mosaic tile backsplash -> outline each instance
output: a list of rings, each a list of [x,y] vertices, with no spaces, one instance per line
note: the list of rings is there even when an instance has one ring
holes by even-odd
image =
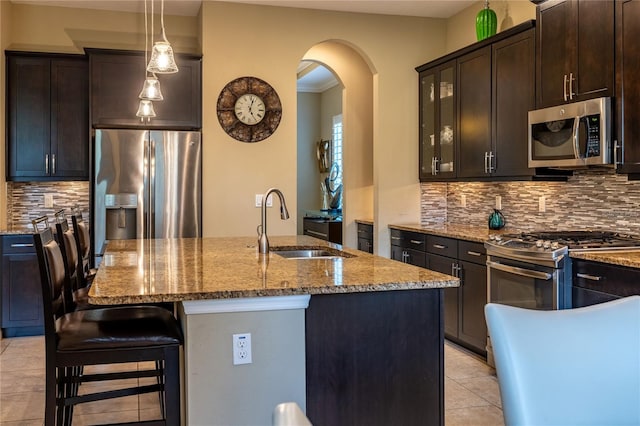
[[[7,182],[7,219],[9,231],[31,230],[31,220],[44,215],[49,216],[50,222],[53,223],[54,213],[61,209],[70,209],[77,205],[83,213],[85,220],[89,220],[89,182],[83,181],[71,181],[69,182]],[[53,208],[45,208],[44,194],[51,194],[53,198]]]
[[[628,181],[626,175],[617,175],[613,170],[600,169],[594,170],[575,171],[567,182],[487,182],[421,183],[421,224],[457,223],[483,226],[487,226],[489,216],[496,204],[496,196],[501,196],[502,208],[507,227],[517,231],[550,230],[594,229],[640,234],[640,181]],[[544,196],[545,212],[539,212],[539,198]],[[463,194],[466,199],[466,207],[462,205]]]

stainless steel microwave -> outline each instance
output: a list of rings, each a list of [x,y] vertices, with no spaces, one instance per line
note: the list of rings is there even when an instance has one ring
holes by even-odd
[[[611,126],[611,98],[605,97],[531,111],[528,114],[528,164],[529,168],[542,167],[549,167],[566,168],[596,165],[612,164]]]

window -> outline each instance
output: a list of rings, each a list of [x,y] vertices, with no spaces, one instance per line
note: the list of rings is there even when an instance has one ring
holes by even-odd
[[[337,176],[331,176],[333,183],[332,187],[337,189],[342,183],[343,157],[342,145],[343,139],[342,113],[338,115],[332,117],[332,122],[333,134],[331,150],[332,148],[332,161],[338,165],[337,169],[338,171]]]

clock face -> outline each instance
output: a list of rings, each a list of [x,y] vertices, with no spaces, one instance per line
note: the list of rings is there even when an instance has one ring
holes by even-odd
[[[246,94],[241,96],[236,100],[235,107],[235,115],[243,124],[252,125],[259,123],[264,118],[266,110],[265,109],[265,105],[261,98],[254,94]]]
[[[277,93],[269,84],[259,78],[247,76],[238,78],[228,83],[222,90],[218,98],[217,107],[217,114],[220,124],[225,132],[233,138],[242,142],[260,142],[273,134],[279,125],[282,114],[282,107]]]

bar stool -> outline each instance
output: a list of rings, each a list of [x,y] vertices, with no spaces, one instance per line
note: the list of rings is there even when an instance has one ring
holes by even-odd
[[[180,421],[180,377],[179,352],[183,337],[180,327],[169,311],[153,306],[124,306],[68,312],[65,306],[65,296],[68,292],[64,261],[61,251],[45,218],[32,221],[36,230],[34,241],[39,264],[43,302],[46,358],[45,426],[62,425],[71,425],[74,406],[81,403],[152,392],[164,392],[163,419],[154,424],[178,425]],[[104,392],[96,392],[85,395],[77,395],[80,383],[144,377],[158,377],[158,384],[125,388]],[[164,365],[162,370],[155,369],[98,374],[78,374],[86,365],[113,364],[146,361],[155,361]]]
[[[94,269],[90,268],[90,236],[88,224],[83,219],[82,213],[76,208],[73,208],[71,214],[72,227],[79,255],[78,261],[79,263],[79,287],[89,287],[97,271]]]

